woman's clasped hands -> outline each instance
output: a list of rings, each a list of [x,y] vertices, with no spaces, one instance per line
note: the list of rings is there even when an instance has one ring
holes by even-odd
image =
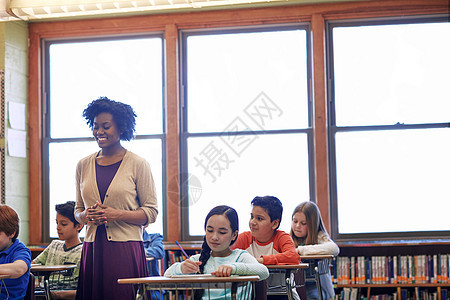
[[[96,202],[93,206],[89,207],[86,211],[86,214],[87,222],[98,226],[105,224],[110,220],[111,221],[115,219],[115,212],[114,214],[115,209],[111,208],[106,205]]]

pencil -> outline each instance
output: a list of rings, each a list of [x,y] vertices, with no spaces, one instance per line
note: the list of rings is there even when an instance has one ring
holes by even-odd
[[[187,258],[188,260],[190,257],[181,246],[178,241],[175,240],[175,242],[182,252]]]

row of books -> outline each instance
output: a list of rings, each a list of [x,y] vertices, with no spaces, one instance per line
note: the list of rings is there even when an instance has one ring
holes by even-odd
[[[372,295],[369,297],[365,296],[361,289],[357,288],[343,288],[341,292],[336,295],[332,300],[367,300],[395,300],[399,299],[403,300],[414,299],[433,300],[444,299],[448,299],[448,289],[440,289],[440,298],[437,290],[432,290],[415,288],[414,290],[402,289],[400,291],[400,298],[398,297],[398,293],[394,292],[389,294],[383,293],[385,294]]]
[[[436,255],[418,255],[378,256],[366,257],[362,256],[352,257],[337,257],[334,262],[333,275],[333,282],[336,284],[402,284],[425,283],[450,283],[450,254],[438,254]]]
[[[188,257],[185,256],[181,251],[175,250],[168,250],[166,251],[167,267],[168,267],[175,263],[176,262],[181,262],[187,259]],[[187,253],[190,255],[198,254],[200,252],[196,250],[194,251],[187,251],[192,253]]]

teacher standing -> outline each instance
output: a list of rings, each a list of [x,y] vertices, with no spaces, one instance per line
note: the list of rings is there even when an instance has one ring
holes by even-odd
[[[142,240],[144,227],[155,221],[158,213],[154,182],[149,164],[146,160],[127,150],[121,144],[121,140],[128,141],[134,137],[136,115],[131,106],[102,97],[91,102],[82,113],[86,120],[100,149],[99,151],[80,160],[76,170],[76,184],[77,194],[75,216],[80,223],[87,224],[80,266],[80,272],[76,299],[85,300],[117,299],[123,300],[136,298],[131,285],[118,285],[117,279],[122,278],[145,277],[149,275]]]

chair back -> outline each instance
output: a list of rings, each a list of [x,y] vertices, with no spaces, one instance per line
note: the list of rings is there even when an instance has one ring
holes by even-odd
[[[29,276],[29,280],[28,282],[26,294],[24,298],[24,300],[35,300],[35,276],[30,272]]]

